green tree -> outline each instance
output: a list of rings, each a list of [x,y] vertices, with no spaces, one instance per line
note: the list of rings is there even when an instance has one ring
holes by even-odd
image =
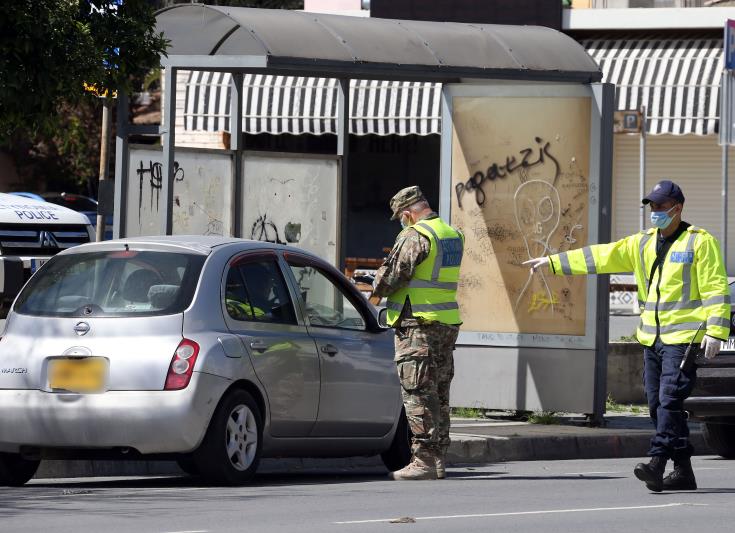
[[[27,190],[62,190],[93,193],[98,174],[101,106],[100,100],[84,90],[84,83],[96,85],[100,89],[125,90],[130,94],[149,84],[160,63],[159,59],[166,49],[166,38],[155,31],[155,10],[188,0],[13,0],[4,2],[0,19],[0,150],[8,153],[15,164],[21,181],[15,187]],[[303,0],[204,0],[209,4],[269,8],[303,8]]]
[[[15,0],[3,4],[3,15],[0,19],[0,142],[6,141],[19,130],[26,130],[32,134],[52,132],[65,119],[57,111],[65,104],[76,104],[85,96],[84,83],[92,84],[103,90],[130,90],[133,77],[159,65],[159,56],[165,52],[167,42],[163,35],[155,33],[155,18],[152,8],[146,0],[54,0]]]
[[[240,7],[267,8],[268,9],[303,9],[304,5],[304,0],[203,0],[198,3],[213,5]],[[152,4],[158,9],[171,6],[175,4],[190,3],[189,0],[152,0]]]

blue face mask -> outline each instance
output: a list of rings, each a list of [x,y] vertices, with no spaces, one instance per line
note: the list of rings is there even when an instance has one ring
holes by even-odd
[[[401,217],[400,220],[400,222],[402,229],[406,229],[405,228],[410,226],[410,220],[407,219],[407,217]]]
[[[672,223],[673,219],[669,214],[676,206],[671,206],[673,207],[666,211],[651,211],[650,216],[651,224],[655,227],[661,229],[665,229]]]

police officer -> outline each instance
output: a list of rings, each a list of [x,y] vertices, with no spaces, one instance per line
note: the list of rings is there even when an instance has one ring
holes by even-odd
[[[464,243],[463,235],[440,218],[430,207],[419,187],[413,186],[402,189],[391,200],[392,220],[400,220],[402,228],[389,255],[376,274],[374,294],[387,297],[387,323],[395,329],[395,357],[406,415],[412,432],[412,461],[408,466],[390,475],[395,481],[445,478],[444,458],[449,445],[449,389],[454,372],[453,351],[461,323],[456,298],[456,291]]]
[[[679,367],[688,343],[699,342],[707,358],[714,358],[729,333],[730,299],[726,273],[718,241],[706,231],[682,221],[681,216],[685,200],[681,189],[673,182],[664,179],[641,201],[651,207],[650,219],[653,228],[627,237],[613,243],[594,245],[528,261],[533,270],[547,264],[557,275],[634,272],[642,311],[636,339],[644,346],[644,382],[651,418],[656,430],[649,449],[650,462],[637,464],[634,474],[652,491],[671,490],[694,490],[697,486],[690,459],[693,453],[683,403],[695,386],[696,368],[683,372]],[[663,477],[668,458],[674,460],[674,470],[667,477]]]

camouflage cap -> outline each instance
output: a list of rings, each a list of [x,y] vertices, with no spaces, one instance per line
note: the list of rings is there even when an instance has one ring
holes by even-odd
[[[391,198],[390,203],[390,207],[393,213],[391,220],[396,220],[399,216],[399,212],[419,201],[426,200],[419,186],[415,185],[402,189]]]

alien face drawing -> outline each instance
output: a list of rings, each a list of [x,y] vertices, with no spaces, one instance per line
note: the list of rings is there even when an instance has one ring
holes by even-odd
[[[557,189],[548,182],[541,180],[533,180],[521,184],[515,192],[515,214],[518,227],[523,237],[530,258],[536,257],[549,253],[549,240],[558,227],[560,220],[560,199]]]
[[[514,198],[516,223],[523,237],[529,259],[550,254],[549,241],[559,225],[561,216],[559,193],[553,185],[543,180],[530,180],[521,184],[516,191]],[[537,274],[540,278],[546,293],[546,299],[553,314],[555,299],[542,272],[538,270]],[[534,277],[533,271],[531,272],[516,301],[515,309],[517,310]]]

